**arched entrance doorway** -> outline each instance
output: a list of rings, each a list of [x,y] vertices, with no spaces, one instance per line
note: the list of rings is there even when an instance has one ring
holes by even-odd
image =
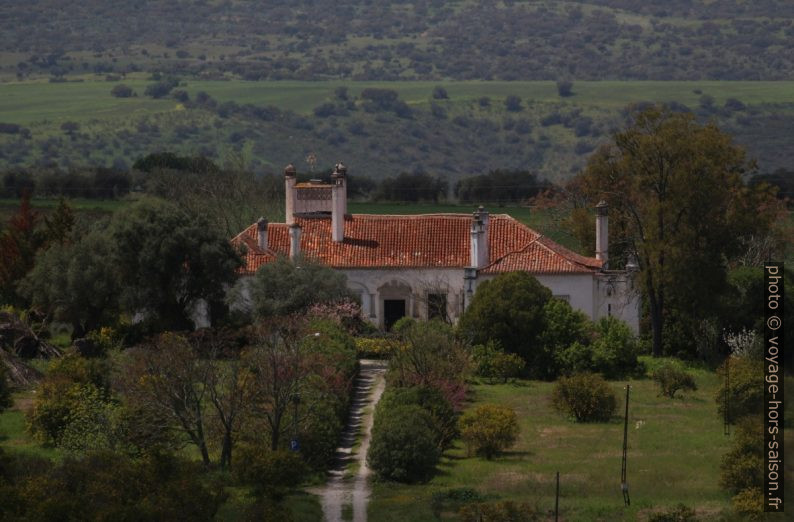
[[[394,323],[403,317],[410,314],[410,303],[411,290],[410,286],[403,282],[398,280],[392,280],[378,288],[378,291],[383,311],[381,325],[386,331],[390,330]]]

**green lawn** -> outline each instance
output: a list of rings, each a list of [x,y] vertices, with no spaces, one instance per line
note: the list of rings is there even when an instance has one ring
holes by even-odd
[[[518,444],[503,456],[492,461],[467,457],[461,443],[445,453],[436,476],[426,485],[376,484],[369,512],[372,521],[437,521],[431,506],[432,494],[454,488],[473,488],[486,497],[527,502],[543,512],[554,508],[554,477],[558,470],[561,476],[560,520],[642,520],[649,510],[662,506],[674,506],[681,502],[695,509],[708,520],[729,509],[729,495],[719,488],[719,463],[731,440],[725,435],[713,398],[718,382],[714,372],[695,370],[698,391],[673,400],[658,397],[655,384],[649,380],[632,380],[629,419],[628,482],[630,486],[631,507],[624,507],[620,487],[623,423],[619,416],[609,423],[577,424],[556,413],[548,403],[553,383],[526,381],[504,385],[475,385],[473,393],[474,404],[494,402],[512,407],[520,417],[521,433]],[[619,396],[625,396],[624,382],[613,382],[612,387]],[[442,519],[455,519],[454,510],[442,511]]]
[[[11,408],[0,414],[0,448],[9,452],[18,452],[40,457],[56,460],[61,458],[62,452],[56,448],[44,446],[30,436],[26,430],[26,420],[24,410],[32,402],[33,392],[27,391],[14,394],[15,405]]]

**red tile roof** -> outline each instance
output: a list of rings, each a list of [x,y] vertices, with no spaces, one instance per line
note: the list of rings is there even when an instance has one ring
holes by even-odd
[[[353,214],[345,217],[344,242],[336,243],[331,240],[331,218],[296,218],[296,223],[301,226],[301,253],[335,268],[461,268],[470,266],[470,214],[387,215]],[[579,255],[557,244],[507,215],[497,214],[490,216],[489,235],[489,263],[481,272],[494,273],[521,270],[539,274],[564,273],[589,273],[601,269],[601,261]],[[245,245],[246,249],[244,273],[253,273],[262,265],[274,260],[276,255],[289,255],[288,225],[272,222],[268,227],[269,249],[263,252],[257,246],[257,224],[251,225],[232,240],[235,245]]]

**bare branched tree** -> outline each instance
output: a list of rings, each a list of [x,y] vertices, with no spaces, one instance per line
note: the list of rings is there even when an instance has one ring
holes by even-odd
[[[162,419],[169,423],[172,430],[176,430],[198,448],[205,466],[210,466],[204,405],[213,368],[207,361],[202,359],[184,338],[174,334],[166,333],[153,340],[149,345],[132,349],[127,360],[120,373],[119,384],[122,392],[129,403],[143,412],[150,412],[145,418]]]

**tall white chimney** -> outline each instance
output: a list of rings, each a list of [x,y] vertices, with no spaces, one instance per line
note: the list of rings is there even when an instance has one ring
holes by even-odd
[[[603,200],[598,203],[596,207],[596,258],[602,261],[602,266],[605,270],[608,265],[608,204]]]
[[[481,206],[477,211],[473,213],[470,230],[470,259],[471,267],[477,268],[481,268],[487,265],[489,260],[488,247],[488,234],[489,214]]]
[[[489,227],[490,219],[488,211],[482,206],[479,206],[478,211],[480,215],[480,218],[483,224],[483,232],[480,238],[481,243],[477,253],[480,255],[480,266],[487,266],[489,263]]]
[[[291,163],[286,166],[284,171],[285,179],[285,208],[286,210],[285,223],[290,224],[294,224],[294,214],[296,206],[296,200],[297,196],[295,187],[296,183],[296,170],[293,164]]]
[[[336,164],[335,169],[331,177],[333,185],[332,190],[332,214],[331,218],[332,240],[335,242],[342,242],[344,238],[344,219],[347,211],[346,184],[346,174],[347,170],[343,163],[340,162]]]
[[[268,220],[264,217],[260,217],[257,223],[257,240],[258,248],[263,251],[268,249]]]
[[[300,254],[300,247],[301,229],[300,225],[294,223],[289,226],[290,248],[289,256],[292,261],[296,260]]]

